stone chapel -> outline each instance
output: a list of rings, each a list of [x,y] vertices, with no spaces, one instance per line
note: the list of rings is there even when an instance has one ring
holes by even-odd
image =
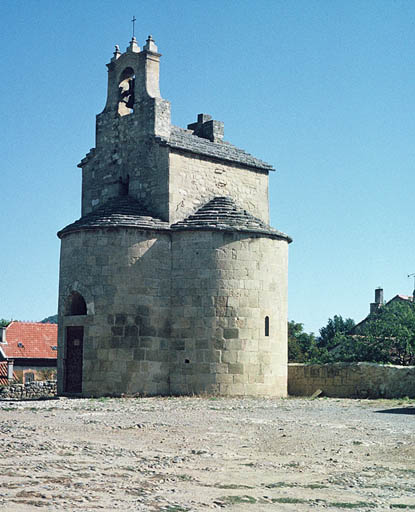
[[[133,394],[157,395],[204,393],[226,395],[284,396],[287,392],[287,260],[289,236],[269,226],[268,176],[272,166],[223,140],[224,124],[203,113],[185,129],[170,124],[170,102],[161,97],[159,89],[160,52],[150,35],[141,50],[134,37],[125,52],[121,54],[118,45],[108,65],[108,92],[105,108],[96,118],[96,145],[78,165],[82,170],[82,217],[58,232],[61,243],[59,295],[58,393],[85,396]]]

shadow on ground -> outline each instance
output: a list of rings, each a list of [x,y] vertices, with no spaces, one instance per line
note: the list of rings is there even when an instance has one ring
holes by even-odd
[[[406,414],[410,415],[415,414],[415,407],[404,407],[400,408],[395,408],[382,410],[374,411],[377,413],[399,414]]]

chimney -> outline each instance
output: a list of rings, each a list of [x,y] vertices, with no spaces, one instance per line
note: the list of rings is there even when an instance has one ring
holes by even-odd
[[[213,142],[219,142],[223,140],[224,132],[224,123],[220,121],[213,120],[211,115],[206,114],[198,114],[197,121],[196,123],[192,123],[186,126],[188,129],[193,131],[193,134],[198,136],[209,140]]]
[[[379,286],[375,291],[375,302],[370,304],[370,314],[372,314],[379,310],[379,309],[383,304],[383,289]]]
[[[13,380],[14,361],[13,359],[9,359],[8,361],[7,359],[7,374],[8,380],[9,382]]]
[[[0,343],[6,343],[6,327],[0,327]]]

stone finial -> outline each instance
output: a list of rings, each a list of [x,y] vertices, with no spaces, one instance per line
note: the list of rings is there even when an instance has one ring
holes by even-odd
[[[145,51],[149,51],[155,53],[156,53],[158,52],[158,48],[154,41],[152,37],[152,35],[149,35],[146,41],[146,45],[144,45],[143,50]]]
[[[140,51],[140,49],[138,45],[135,37],[132,37],[130,44],[127,48],[126,51],[129,53],[139,53]]]
[[[119,45],[115,45],[115,50],[113,54],[113,56],[111,60],[112,61],[116,60],[120,57],[121,53],[120,50]]]

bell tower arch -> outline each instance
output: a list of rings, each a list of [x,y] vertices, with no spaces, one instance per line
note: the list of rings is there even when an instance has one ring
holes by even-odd
[[[119,77],[119,86],[118,84],[119,93],[118,112],[120,116],[127,115],[133,112],[134,106],[134,93],[135,75],[134,70],[130,67],[126,67]]]
[[[108,89],[106,105],[102,114],[116,114],[123,116],[130,114],[132,110],[137,114],[138,128],[144,133],[166,137],[170,136],[170,103],[161,98],[159,84],[160,53],[151,35],[150,34],[141,52],[134,36],[127,48],[125,53],[121,53],[117,44],[111,61],[107,64],[108,72]]]
[[[82,168],[82,216],[90,213],[110,199],[120,196],[128,195],[140,202],[156,217],[167,220],[169,215],[168,198],[168,149],[159,145],[160,140],[168,140],[171,132],[170,109],[170,102],[161,97],[159,86],[160,54],[152,36],[148,36],[146,43],[141,50],[134,36],[123,54],[117,45],[108,65],[108,82],[106,103],[104,109],[96,118],[96,144],[78,166]]]

